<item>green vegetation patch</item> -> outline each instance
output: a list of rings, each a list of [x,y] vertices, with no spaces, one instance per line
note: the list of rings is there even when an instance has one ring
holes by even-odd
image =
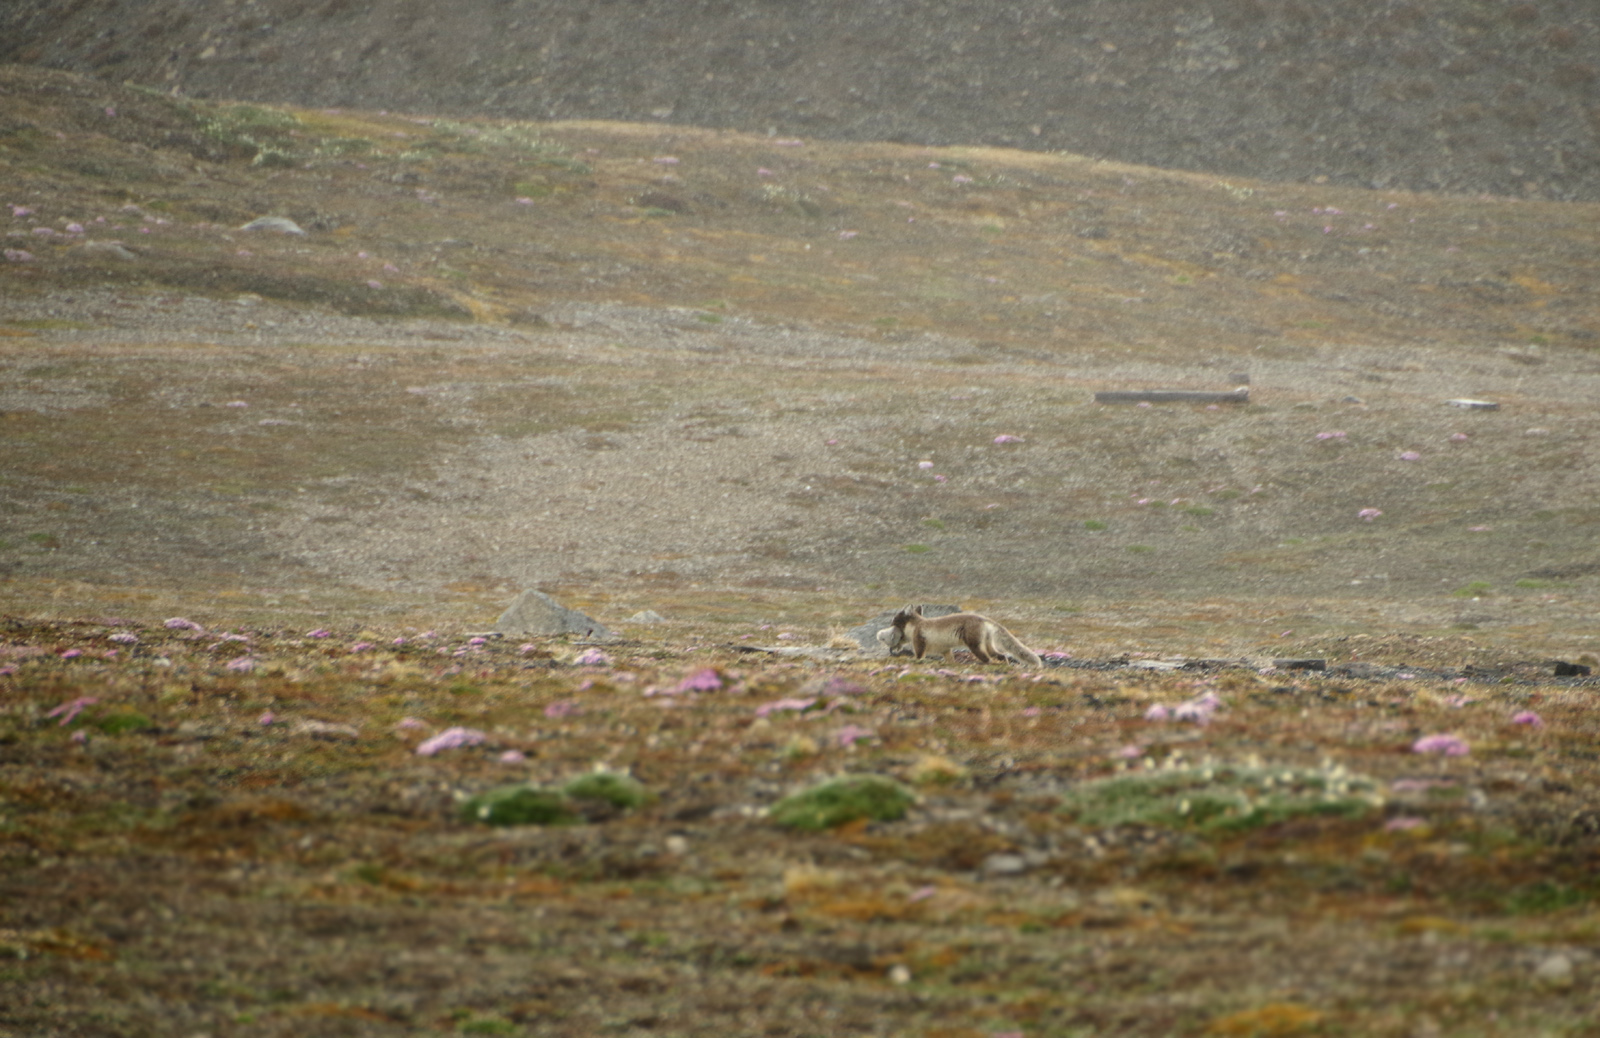
[[[604,770],[575,777],[557,789],[548,789],[528,784],[515,784],[488,790],[465,801],[459,809],[460,820],[498,826],[529,825],[555,826],[580,824],[587,819],[604,817],[612,813],[637,809],[654,799],[643,785],[629,775]]]
[[[1098,828],[1139,825],[1217,833],[1240,832],[1300,817],[1361,817],[1383,803],[1376,781],[1333,767],[1301,769],[1250,764],[1204,764],[1156,768],[1085,782],[1066,796],[1060,809],[1084,826]]]
[[[568,781],[562,788],[562,794],[574,800],[589,800],[602,802],[618,810],[632,810],[643,806],[651,800],[650,795],[643,785],[630,776],[619,772],[605,771],[586,774]]]
[[[897,782],[878,775],[851,775],[830,780],[780,800],[771,810],[770,818],[783,827],[814,831],[835,827],[856,820],[893,821],[904,817],[907,808],[915,802],[915,796]]]
[[[460,806],[459,815],[462,820],[497,826],[528,825],[577,825],[582,819],[572,802],[561,792],[542,789],[531,785],[520,784],[492,789],[468,799]]]
[[[107,735],[116,735],[125,733],[150,731],[157,727],[151,719],[138,711],[130,709],[117,709],[96,720],[93,724]]]
[[[1590,883],[1580,886],[1572,886],[1548,880],[1540,880],[1515,889],[1503,899],[1503,908],[1509,912],[1521,915],[1542,915],[1584,905],[1596,899],[1600,892],[1600,884]]]

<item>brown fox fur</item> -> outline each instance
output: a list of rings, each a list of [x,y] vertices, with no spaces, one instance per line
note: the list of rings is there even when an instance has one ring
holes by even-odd
[[[980,614],[965,612],[925,619],[918,606],[908,606],[893,617],[891,627],[879,633],[879,638],[892,650],[908,644],[915,658],[921,659],[928,653],[946,655],[956,647],[966,647],[981,664],[1007,656],[1034,667],[1042,666],[1039,656],[1025,646],[1000,624]]]

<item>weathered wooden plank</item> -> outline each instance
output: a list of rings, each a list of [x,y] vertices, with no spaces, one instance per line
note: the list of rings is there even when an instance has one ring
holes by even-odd
[[[1093,399],[1097,403],[1138,403],[1142,402],[1157,403],[1224,403],[1233,404],[1249,402],[1249,390],[1242,387],[1231,391],[1165,390],[1109,391],[1096,392]]]

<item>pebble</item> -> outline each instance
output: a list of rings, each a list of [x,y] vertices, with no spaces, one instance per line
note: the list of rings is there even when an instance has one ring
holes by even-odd
[[[1563,990],[1572,987],[1575,979],[1573,963],[1570,957],[1562,953],[1556,953],[1545,958],[1534,970],[1534,979],[1546,987]]]
[[[1019,875],[1027,871],[1028,863],[1022,856],[1014,854],[996,853],[985,858],[981,867],[983,873],[990,876],[1012,876]]]

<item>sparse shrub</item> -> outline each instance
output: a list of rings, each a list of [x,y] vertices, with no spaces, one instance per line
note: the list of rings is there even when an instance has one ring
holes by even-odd
[[[783,757],[792,760],[802,760],[815,756],[819,751],[820,747],[816,740],[808,736],[800,735],[790,739],[783,749]]]
[[[1506,907],[1512,912],[1519,914],[1545,914],[1585,904],[1595,899],[1594,889],[1576,888],[1550,880],[1540,880],[1517,888],[1505,898]]]
[[[357,880],[375,886],[382,885],[387,871],[383,866],[375,863],[363,863],[351,870],[351,877]]]
[[[280,148],[271,146],[262,146],[252,160],[252,165],[268,168],[291,168],[298,164],[294,155]]]
[[[1126,550],[1131,553],[1140,554],[1150,553],[1155,550],[1153,547],[1145,545],[1136,545],[1127,545]]]
[[[1484,581],[1473,581],[1462,587],[1455,590],[1451,594],[1455,597],[1470,598],[1488,596],[1492,590],[1492,585]]]
[[[1065,797],[1061,810],[1086,827],[1099,828],[1140,825],[1218,833],[1248,830],[1298,817],[1360,817],[1382,803],[1375,782],[1337,767],[1312,770],[1244,764],[1206,764],[1157,768],[1083,783]]]
[[[928,545],[917,543],[905,545],[905,551],[909,553],[916,554],[926,553],[932,550]]]
[[[960,783],[968,777],[968,769],[944,756],[932,754],[928,754],[919,759],[911,769],[907,777],[915,784],[925,786],[948,786]]]
[[[319,156],[328,157],[339,157],[349,155],[364,155],[375,151],[375,143],[367,138],[353,137],[338,137],[327,139],[318,144],[316,151]]]
[[[292,114],[251,105],[221,105],[204,112],[200,117],[202,134],[229,152],[250,158],[253,165],[272,166],[289,166],[295,163],[289,132],[301,124]]]
[[[769,813],[773,821],[784,827],[815,831],[834,827],[863,818],[878,821],[900,820],[915,799],[914,795],[891,779],[875,775],[849,775],[830,780],[780,800]]]
[[[1108,529],[1108,524],[1102,520],[1094,519],[1084,520],[1082,524],[1084,529],[1096,532]]]

